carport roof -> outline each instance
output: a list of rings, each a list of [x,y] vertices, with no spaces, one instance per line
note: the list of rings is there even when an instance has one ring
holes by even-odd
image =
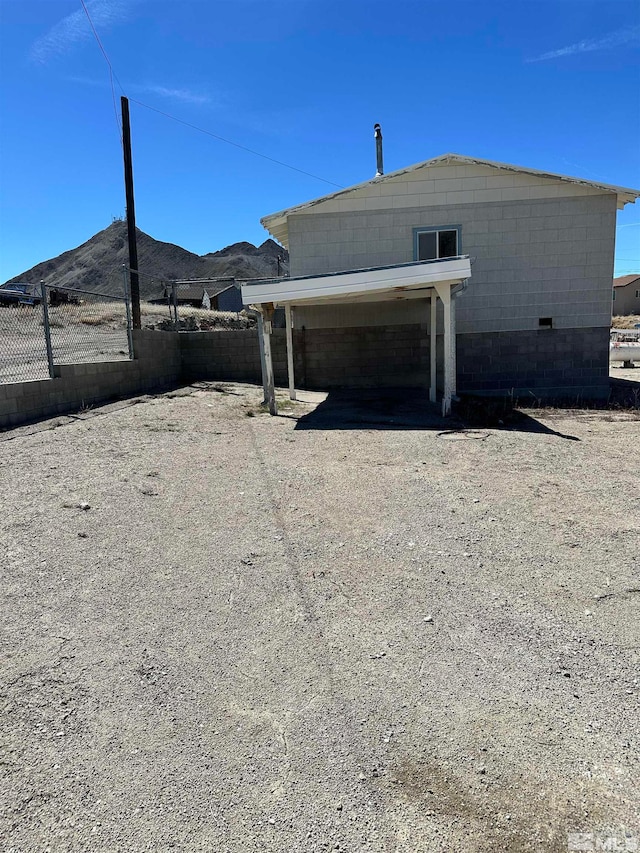
[[[633,203],[640,195],[640,190],[613,185],[600,182],[494,161],[452,153],[448,153],[360,183],[321,197],[263,217],[260,221],[273,237],[285,246],[288,246],[288,216],[304,212],[327,201],[346,196],[351,193],[428,167],[446,165],[476,165],[489,167],[504,171],[513,172],[599,189],[604,192],[613,193],[617,196],[617,205],[620,210],[628,203]]]
[[[456,285],[471,277],[470,256],[464,255],[440,260],[432,260],[309,276],[263,280],[242,284],[242,297],[244,305],[256,304],[293,305],[326,303],[331,302],[382,301],[427,297],[436,285]]]

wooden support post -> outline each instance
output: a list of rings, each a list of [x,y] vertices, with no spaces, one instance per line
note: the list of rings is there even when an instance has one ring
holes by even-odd
[[[452,390],[453,386],[452,375],[452,336],[451,313],[451,297],[449,285],[444,285],[436,284],[435,287],[443,303],[444,309],[444,389],[442,403],[442,415],[445,417],[451,414]]]
[[[450,319],[451,331],[451,392],[454,399],[457,395],[457,352],[456,329],[456,299],[455,295],[451,295]]]
[[[436,390],[437,376],[437,297],[437,293],[433,291],[430,298],[430,326],[429,330],[430,340],[430,381],[429,398],[430,402],[436,402],[437,388]]]
[[[271,415],[277,415],[277,407],[275,395],[275,389],[271,345],[272,320],[274,309],[272,304],[260,306],[263,323],[263,341],[264,363],[265,367],[264,382],[266,386],[266,395],[269,411]]]
[[[262,312],[258,312],[258,332],[259,348],[262,380],[264,397],[263,400],[263,404],[266,404],[268,395],[267,388],[267,375],[264,345],[264,324]]]
[[[285,309],[286,339],[287,357],[287,363],[289,390],[289,395],[291,400],[296,400],[295,380],[294,371],[293,345],[292,330],[292,319],[291,304],[286,304]]]

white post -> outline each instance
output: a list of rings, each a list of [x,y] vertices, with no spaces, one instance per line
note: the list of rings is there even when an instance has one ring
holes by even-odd
[[[261,311],[258,315],[258,335],[261,370],[264,398],[262,403],[266,404],[268,395],[267,380],[266,381],[267,374],[265,358],[264,341],[264,325]]]
[[[430,383],[429,398],[430,402],[436,402],[437,363],[436,361],[437,355],[437,293],[433,291],[430,298],[430,327],[429,331],[430,337]]]
[[[451,327],[451,385],[452,397],[457,397],[457,358],[456,335],[456,297],[454,293],[451,297],[450,321]]]
[[[443,417],[450,415],[451,411],[452,390],[453,386],[452,379],[452,336],[451,313],[451,297],[449,285],[444,285],[436,284],[436,289],[443,303],[444,309],[444,390],[442,404],[442,413]]]
[[[291,400],[296,400],[296,396],[294,370],[293,347],[292,330],[292,314],[290,304],[286,304],[285,309],[286,339],[287,357],[287,364],[289,388],[289,395]]]
[[[277,415],[273,367],[271,348],[271,338],[272,324],[271,320],[273,313],[273,309],[269,310],[265,305],[260,305],[260,318],[263,332],[262,337],[262,346],[264,358],[263,362],[264,368],[263,379],[269,411],[271,415]]]

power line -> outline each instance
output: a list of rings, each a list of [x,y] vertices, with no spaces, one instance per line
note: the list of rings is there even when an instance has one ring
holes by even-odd
[[[227,144],[276,164],[292,170],[304,175],[334,186],[340,189],[345,188],[341,185],[299,168],[261,153],[238,143],[232,141],[214,133],[185,121],[161,110],[151,106],[133,98],[129,98],[133,103],[160,114],[174,121]]]
[[[129,100],[145,108],[155,112],[167,118],[220,141],[273,163],[341,189],[345,188],[341,185],[252,149],[185,121],[177,117],[130,97]],[[109,69],[110,82],[115,116],[122,143],[122,130],[118,116],[114,83],[114,77],[122,92],[126,95],[124,88],[116,75],[111,62],[95,28],[84,0],[80,0],[94,36]]]
[[[113,67],[99,37],[84,0],[80,0],[82,6],[90,25],[92,32],[108,66],[115,118],[119,133],[120,139],[122,145],[122,130],[117,110],[116,97],[114,83],[114,76],[123,93],[124,90],[119,80],[115,74]]]

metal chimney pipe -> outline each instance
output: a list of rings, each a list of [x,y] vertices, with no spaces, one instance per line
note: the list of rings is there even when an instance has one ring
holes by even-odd
[[[376,141],[376,151],[377,169],[375,177],[383,176],[383,163],[382,140],[382,133],[380,124],[376,123],[374,126],[374,134]]]

